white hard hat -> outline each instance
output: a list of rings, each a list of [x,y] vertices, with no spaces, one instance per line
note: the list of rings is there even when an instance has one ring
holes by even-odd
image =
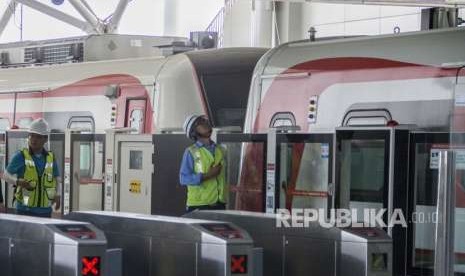
[[[28,132],[31,133],[40,134],[38,135],[46,136],[50,134],[48,123],[42,118],[37,118],[39,119],[35,119],[31,124]]]
[[[191,115],[187,117],[183,125],[183,129],[186,134],[186,135],[189,139],[193,139],[194,138],[192,134],[193,134],[192,127],[193,127],[196,120],[202,116],[196,115]]]

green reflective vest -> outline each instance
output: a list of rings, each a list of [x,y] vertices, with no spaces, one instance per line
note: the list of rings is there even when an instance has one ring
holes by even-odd
[[[224,153],[222,148],[218,145],[216,147],[214,156],[204,147],[198,147],[194,144],[188,148],[188,149],[194,160],[194,173],[206,174],[213,165],[221,164],[222,168],[220,174],[215,178],[203,181],[198,185],[188,185],[187,206],[191,206],[212,205],[218,202],[226,203],[227,191],[225,183],[225,174]]]
[[[33,159],[28,149],[21,150],[25,160],[25,167],[24,180],[29,181],[32,188],[32,190],[27,190],[21,187],[17,187],[16,190],[15,197],[18,202],[29,207],[47,207],[51,206],[50,201],[53,200],[56,194],[56,180],[53,176],[53,167],[54,157],[52,152],[47,152],[45,167],[43,173],[39,178],[37,169]]]

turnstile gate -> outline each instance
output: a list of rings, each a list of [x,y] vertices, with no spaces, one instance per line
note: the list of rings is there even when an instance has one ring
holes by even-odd
[[[217,276],[254,275],[254,255],[253,242],[248,233],[230,223],[161,216],[153,216],[129,213],[111,212],[97,211],[99,212],[73,212],[68,215],[67,219],[90,222],[104,231],[110,247],[123,248],[123,274],[128,276],[137,275],[164,276],[170,275],[181,276]]]
[[[43,276],[105,276],[105,270],[107,242],[104,233],[88,223],[31,217],[6,214],[0,214],[0,261],[1,275],[8,276],[38,275]]]
[[[184,216],[191,218],[215,220],[230,222],[235,224],[249,232],[257,246],[263,247],[263,256],[264,268],[263,275],[272,276],[327,276],[331,275],[338,276],[383,276],[392,275],[392,241],[382,229],[372,228],[354,228],[342,229],[334,227],[324,228],[316,222],[310,222],[308,227],[278,227],[277,217],[272,214],[238,211],[195,211]],[[293,219],[288,217],[287,222],[291,223]]]

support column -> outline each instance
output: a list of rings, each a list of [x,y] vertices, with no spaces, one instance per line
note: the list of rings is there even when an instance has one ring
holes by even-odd
[[[253,2],[252,11],[253,12],[252,19],[252,40],[251,46],[256,47],[271,47],[273,35],[272,36],[273,24],[273,8],[272,1],[266,1],[261,0]]]
[[[164,29],[163,34],[166,36],[173,36],[177,34],[177,18],[178,0],[165,0],[164,3],[165,6],[164,11]]]

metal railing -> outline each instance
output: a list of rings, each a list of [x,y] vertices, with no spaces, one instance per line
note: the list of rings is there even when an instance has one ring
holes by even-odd
[[[231,10],[232,6],[233,7],[237,0],[225,0],[225,4],[223,8],[221,8],[217,14],[212,20],[208,26],[205,31],[210,32],[216,32],[218,35],[218,48],[222,48],[223,47],[224,35],[224,18],[226,13]]]

